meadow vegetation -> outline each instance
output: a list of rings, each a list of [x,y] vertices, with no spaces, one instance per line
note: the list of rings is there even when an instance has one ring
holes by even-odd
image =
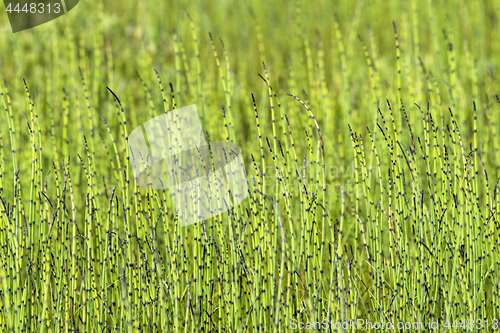
[[[451,331],[489,331],[500,325],[500,256],[499,245],[500,115],[498,73],[500,62],[500,1],[427,0],[375,1],[204,1],[81,1],[70,13],[42,27],[14,34],[0,33],[1,114],[0,119],[0,326],[6,332],[289,332],[291,320],[307,322],[362,320],[390,324],[439,321]],[[250,191],[244,203],[221,215],[183,228],[178,224],[170,191],[137,188],[131,169],[127,135],[138,126],[162,113],[195,103],[208,141],[232,141],[242,148]],[[365,326],[344,331],[371,331]]]

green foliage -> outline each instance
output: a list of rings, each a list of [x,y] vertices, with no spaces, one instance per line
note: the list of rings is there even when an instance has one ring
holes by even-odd
[[[487,320],[490,331],[500,317],[499,224],[497,220],[499,167],[497,84],[494,76],[499,67],[498,2],[449,0],[445,6],[431,0],[314,2],[296,1],[206,2],[123,1],[119,3],[84,0],[68,14],[42,27],[0,36],[3,114],[0,119],[0,325],[4,332],[209,332],[292,332],[291,320],[303,322],[362,320],[381,323],[420,322],[426,326],[439,319],[441,330],[464,331],[463,320]],[[169,190],[137,189],[130,165],[127,133],[159,114],[196,103],[208,141],[233,141],[243,149],[250,193],[243,204],[205,222],[183,227],[178,224]],[[369,331],[366,325],[356,331]]]

